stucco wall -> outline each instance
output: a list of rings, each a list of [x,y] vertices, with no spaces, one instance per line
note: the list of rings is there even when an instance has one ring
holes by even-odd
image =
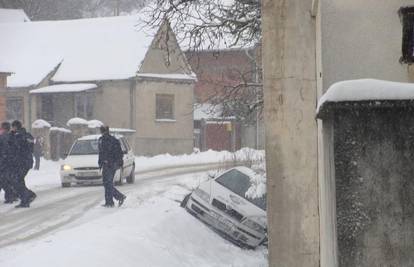
[[[404,82],[409,81],[407,66],[398,63],[401,56],[402,36],[402,28],[398,14],[400,7],[414,4],[413,0],[363,0],[320,0],[321,8],[322,69],[323,84],[325,91],[336,81],[363,78],[374,78]]]
[[[130,103],[131,97],[131,85],[132,81],[126,80],[120,81],[106,81],[100,82],[100,86],[95,92],[95,99],[93,117],[96,119],[100,120],[111,127],[118,128],[133,128],[133,125],[131,125],[131,107]]]
[[[136,137],[136,153],[143,155],[149,155],[158,154],[155,152],[160,152],[164,153],[168,152],[176,154],[191,152],[193,147],[193,83],[179,83],[163,81],[157,81],[139,80],[137,86],[136,127],[137,132]],[[175,122],[164,122],[156,120],[156,94],[174,94],[174,106]]]

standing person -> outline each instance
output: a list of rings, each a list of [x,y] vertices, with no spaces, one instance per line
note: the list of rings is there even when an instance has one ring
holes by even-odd
[[[17,200],[17,195],[12,186],[12,174],[10,170],[9,157],[10,150],[9,149],[9,141],[10,133],[11,126],[9,122],[2,122],[0,129],[0,190],[3,189],[4,191],[4,195],[5,201],[3,203],[10,204]]]
[[[113,207],[114,203],[113,199],[115,198],[118,202],[118,206],[120,206],[125,202],[126,196],[121,193],[114,187],[113,183],[113,179],[116,172],[119,169],[123,166],[123,154],[119,140],[114,137],[115,136],[110,135],[108,126],[101,126],[100,129],[102,135],[99,139],[99,158],[98,163],[100,168],[102,169],[103,183],[105,190],[105,202],[104,207]]]
[[[16,206],[16,208],[25,208],[29,207],[31,202],[36,198],[36,194],[32,191],[27,188],[25,182],[25,178],[28,172],[33,166],[33,150],[34,140],[31,134],[27,132],[22,126],[21,122],[17,120],[12,122],[12,127],[9,141],[10,155],[10,166],[13,173],[13,186],[19,197],[21,201],[19,205]]]
[[[39,170],[40,166],[40,159],[42,155],[42,149],[43,145],[42,138],[40,137],[36,137],[34,140],[34,144],[33,153],[35,160],[35,165],[34,170]]]

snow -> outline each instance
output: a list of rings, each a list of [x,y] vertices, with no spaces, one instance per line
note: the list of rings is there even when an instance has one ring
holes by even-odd
[[[318,113],[320,109],[325,103],[332,102],[357,101],[386,100],[414,100],[414,83],[404,83],[387,81],[372,79],[361,79],[357,80],[352,80],[344,81],[333,84],[323,96],[318,100],[317,113]]]
[[[59,127],[52,127],[51,126],[50,131],[57,131],[67,133],[72,133],[72,131],[68,129]]]
[[[134,16],[126,16],[58,21],[41,21],[22,23],[0,23],[0,30],[2,37],[0,44],[0,56],[5,69],[15,72],[8,80],[8,87],[21,87],[37,85],[49,74],[58,69],[51,79],[56,82],[73,82],[126,79],[135,77],[141,63],[144,58],[156,32],[156,29],[143,29],[137,26],[138,19],[142,14]]]
[[[0,8],[0,23],[11,22],[26,22],[30,21],[30,20],[24,11],[25,10],[19,9],[6,9]]]
[[[113,133],[120,133],[118,134],[127,133],[135,133],[136,131],[132,129],[122,128],[110,128],[110,132]]]
[[[137,156],[135,162],[136,166],[136,170],[140,172],[147,171],[160,168],[182,166],[186,165],[209,164],[215,163],[234,162],[250,161],[254,162],[263,161],[264,157],[264,151],[246,148],[240,150],[233,153],[226,151],[216,151],[210,150],[203,152],[196,152],[191,154],[177,155],[164,154],[151,157]]]
[[[80,118],[76,117],[71,119],[67,122],[67,126],[76,125],[88,125],[88,121],[82,118]]]
[[[32,128],[40,129],[43,128],[51,128],[50,122],[49,124],[47,121],[40,119],[36,120],[32,123]]]
[[[88,122],[88,128],[98,128],[104,125],[104,123],[98,120],[91,120],[89,121]]]
[[[60,162],[42,160],[40,171],[31,170],[26,179],[27,186],[39,194],[29,210],[16,210],[2,205],[1,210],[8,223],[2,227],[3,235],[16,235],[30,227],[30,220],[39,220],[39,225],[32,227],[33,236],[23,239],[15,244],[3,247],[0,251],[0,266],[5,267],[31,266],[35,267],[46,266],[59,266],[63,267],[76,266],[82,267],[101,266],[166,266],[171,267],[214,266],[267,267],[268,250],[263,247],[253,250],[242,249],[224,239],[179,206],[179,202],[192,190],[208,178],[205,172],[173,176],[163,175],[158,178],[145,178],[135,185],[126,185],[118,188],[127,195],[127,200],[122,208],[106,209],[99,206],[103,201],[103,187],[80,187],[61,189],[59,176]],[[235,153],[207,151],[194,154],[177,156],[165,155],[149,158],[138,157],[141,170],[156,167],[163,167],[174,164],[218,162],[223,158],[256,159],[264,157],[264,152],[250,149],[243,149]],[[88,209],[79,203],[93,203]],[[14,219],[27,228],[15,223],[9,219]],[[62,210],[62,213],[55,214],[53,210]],[[64,223],[68,217],[74,219]],[[21,219],[28,216],[28,221]]]
[[[72,93],[81,92],[97,88],[97,84],[81,83],[79,84],[61,84],[48,86],[37,89],[31,90],[30,93],[33,94],[54,93]]]
[[[59,266],[63,267],[72,266],[86,267],[97,266],[162,266],[175,267],[198,266],[202,267],[217,266],[225,266],[256,267],[267,266],[267,249],[261,247],[256,250],[244,250],[232,244],[221,237],[201,222],[181,208],[178,203],[200,179],[204,178],[205,174],[199,173],[172,177],[165,181],[156,181],[148,185],[144,184],[134,188],[132,192],[127,193],[127,200],[123,208],[106,209],[96,206],[80,219],[60,230],[41,238],[9,247],[1,248],[0,253],[0,265],[5,267],[28,266]],[[121,191],[127,191],[122,186]]]
[[[194,120],[200,120],[205,119],[203,120],[216,119],[222,119],[222,107],[219,105],[215,105],[207,103],[204,103],[200,104],[195,104],[193,113],[194,115]]]
[[[169,80],[182,80],[193,81],[197,81],[197,78],[195,74],[164,74],[146,73],[139,73],[138,72],[137,77],[144,78],[166,79]]]

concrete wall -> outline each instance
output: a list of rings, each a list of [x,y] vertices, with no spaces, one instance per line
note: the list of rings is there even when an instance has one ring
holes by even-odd
[[[138,103],[136,107],[136,153],[140,155],[153,155],[168,152],[174,154],[188,153],[192,151],[193,145],[193,83],[181,83],[151,80],[140,80],[137,84],[137,97]],[[174,107],[175,121],[156,121],[156,94],[174,94]]]
[[[375,266],[414,266],[414,195],[414,164],[414,111],[413,107],[397,108],[377,108],[372,110],[372,106],[368,108],[344,109],[335,111],[334,124],[334,148],[335,162],[337,217],[339,266],[358,266],[362,267]]]
[[[95,92],[95,99],[93,117],[114,128],[122,128],[133,129],[134,125],[132,125],[131,114],[131,109],[133,108],[131,105],[131,90],[135,90],[135,86],[134,81],[126,80],[122,80],[120,81],[104,81],[100,83],[100,87]],[[134,89],[130,89],[132,85]]]
[[[265,0],[262,7],[263,21],[263,57],[264,83],[266,138],[267,192],[269,236],[269,260],[270,266],[281,266],[285,267],[306,266],[312,267],[319,266],[319,230],[317,164],[317,127],[315,117],[316,87],[315,46],[315,20],[311,15],[312,1],[298,0],[283,1]]]
[[[402,26],[397,12],[400,7],[414,4],[413,0],[394,0],[390,1],[384,0],[320,0],[321,8],[321,38],[322,74],[325,91],[335,82],[345,80],[363,78],[374,78],[404,82],[410,82],[407,65],[402,65],[398,62],[402,54],[401,50],[402,42]]]

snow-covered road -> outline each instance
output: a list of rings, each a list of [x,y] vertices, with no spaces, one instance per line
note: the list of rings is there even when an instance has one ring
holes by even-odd
[[[204,167],[164,170],[140,175],[134,185],[121,185],[120,190],[128,196],[127,201],[122,208],[106,209],[99,206],[103,201],[103,188],[99,186],[67,188],[63,189],[57,186],[47,189],[38,186],[38,197],[30,209],[17,210],[10,206],[0,205],[0,266],[113,266],[255,266],[267,266],[267,251],[264,247],[254,251],[243,250],[224,240],[178,206],[184,195],[206,178],[206,170],[212,167]]]

